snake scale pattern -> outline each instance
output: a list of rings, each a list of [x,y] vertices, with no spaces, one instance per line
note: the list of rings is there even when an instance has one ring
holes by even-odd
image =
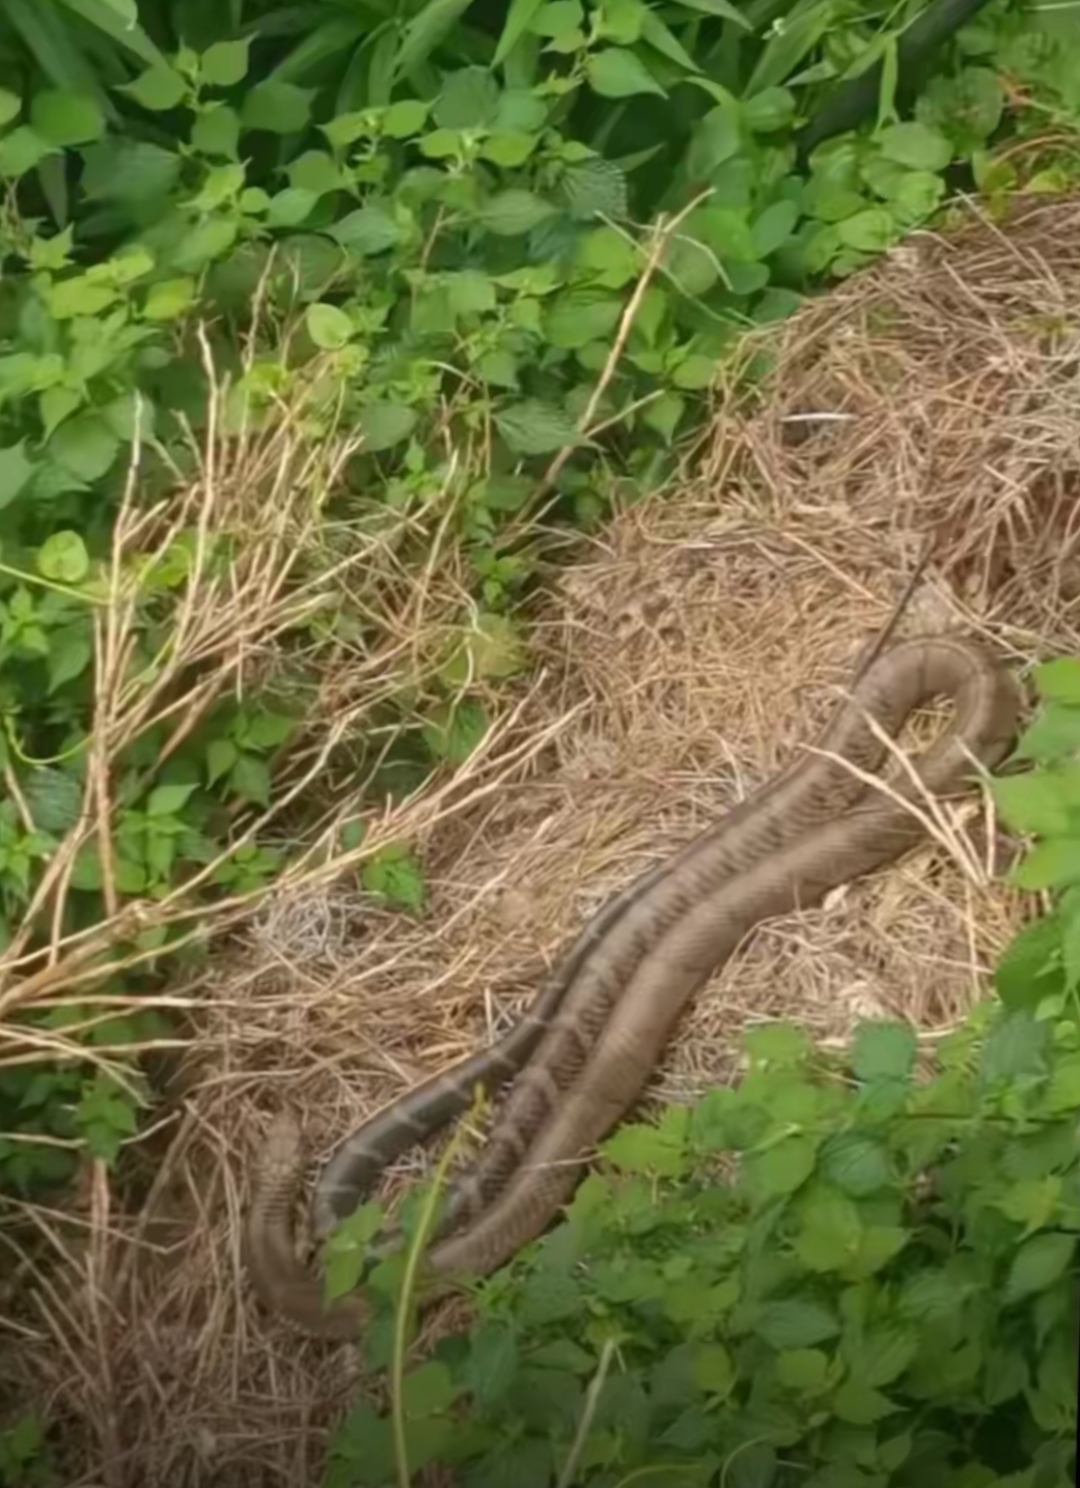
[[[1022,697],[1013,679],[985,649],[965,637],[937,636],[900,643],[871,663],[832,716],[813,748],[683,849],[608,902],[589,923],[526,1013],[501,1040],[406,1093],[346,1138],[333,1153],[316,1184],[314,1228],[322,1236],[354,1209],[387,1163],[470,1108],[477,1083],[490,1090],[514,1082],[480,1158],[451,1191],[444,1221],[425,1262],[429,1273],[444,1277],[483,1275],[497,1268],[552,1222],[582,1176],[591,1152],[638,1100],[688,1002],[761,920],[819,903],[831,888],[892,862],[925,835],[916,807],[922,794],[951,796],[972,788],[979,768],[990,771],[1005,757],[1016,734]],[[257,1169],[247,1229],[247,1263],[256,1292],[267,1306],[314,1335],[355,1338],[364,1324],[364,1307],[354,1296],[325,1307],[321,1279],[297,1260],[290,1221],[301,1171],[300,1134],[291,1116],[281,1113],[272,1124]],[[909,767],[892,757],[882,791],[859,777],[878,771],[890,753],[888,742],[916,709],[941,698],[955,705],[953,724]]]

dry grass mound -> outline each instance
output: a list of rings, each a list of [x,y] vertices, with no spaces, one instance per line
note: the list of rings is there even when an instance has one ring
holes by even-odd
[[[712,433],[686,486],[621,515],[551,593],[535,635],[541,675],[527,725],[552,740],[502,786],[428,829],[423,847],[432,900],[418,922],[379,909],[345,881],[264,905],[204,987],[188,1088],[156,1139],[152,1182],[139,1212],[123,1212],[101,1172],[91,1176],[81,1216],[34,1215],[54,1244],[55,1265],[37,1279],[7,1344],[12,1385],[66,1426],[65,1483],[230,1488],[316,1483],[327,1436],[356,1384],[351,1351],[306,1343],[256,1310],[245,1288],[239,1237],[251,1156],[267,1111],[284,1101],[302,1109],[315,1150],[415,1081],[502,1029],[585,915],[649,864],[670,853],[785,762],[827,713],[860,648],[886,618],[928,536],[936,551],[903,627],[910,631],[962,626],[988,637],[1016,664],[1078,648],[1080,436],[1080,202],[1064,200],[1023,211],[1006,229],[972,218],[950,242],[925,234],[751,348],[773,364],[755,396],[721,399]],[[932,1036],[969,1007],[1019,915],[967,819],[897,867],[839,891],[820,909],[766,925],[695,1003],[655,1089],[682,1098],[733,1075],[741,1028],[759,1018],[791,1017],[836,1040],[865,1015],[906,1015]]]

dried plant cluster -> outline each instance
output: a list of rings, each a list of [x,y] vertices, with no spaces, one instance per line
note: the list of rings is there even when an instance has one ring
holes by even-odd
[[[974,219],[949,242],[926,234],[749,349],[772,366],[753,396],[721,396],[710,436],[684,486],[621,515],[549,594],[535,626],[536,680],[462,770],[380,821],[376,838],[419,837],[432,899],[422,919],[390,912],[355,890],[349,857],[332,854],[332,832],[271,899],[239,918],[206,977],[183,995],[195,1032],[180,1092],[141,1159],[153,1178],[126,1209],[101,1170],[91,1174],[81,1215],[32,1214],[52,1248],[28,1285],[12,1383],[69,1423],[71,1484],[282,1485],[315,1481],[325,1436],[356,1386],[352,1351],[302,1344],[254,1308],[245,1289],[240,1238],[250,1162],[266,1113],[284,1102],[300,1109],[316,1150],[387,1099],[504,1027],[568,936],[610,892],[677,847],[790,758],[835,701],[860,648],[886,618],[929,534],[937,547],[904,629],[971,628],[1019,664],[1078,648],[1075,492],[1080,475],[1078,312],[1080,308],[1080,204],[1069,199],[1022,210],[1007,229]],[[931,844],[894,869],[838,892],[819,910],[766,925],[697,1002],[655,1087],[657,1094],[684,1098],[732,1075],[740,1029],[757,1018],[794,1017],[830,1039],[866,1015],[907,1015],[932,1036],[970,1006],[1021,911],[1013,895],[991,883],[994,835],[977,809],[942,822]],[[374,689],[441,613],[431,564],[423,592],[406,604],[408,635],[384,616],[382,659],[342,655],[327,676],[326,738],[351,723],[365,664]],[[391,571],[391,545],[380,535],[350,577]],[[297,790],[318,774],[324,757],[314,745]],[[299,599],[267,598],[267,616]],[[88,786],[88,816],[105,808]]]

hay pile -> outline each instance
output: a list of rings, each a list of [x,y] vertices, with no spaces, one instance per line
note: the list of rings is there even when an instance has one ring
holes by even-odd
[[[928,534],[937,535],[937,553],[905,624],[907,631],[961,625],[989,637],[1018,664],[1079,647],[1080,202],[1062,200],[1022,212],[1007,230],[972,219],[950,244],[925,234],[758,345],[776,364],[755,402],[721,401],[710,440],[685,488],[624,513],[559,583],[538,626],[538,660],[547,669],[532,723],[553,727],[556,741],[517,782],[429,837],[424,847],[432,904],[421,923],[382,911],[347,887],[264,911],[213,974],[183,1108],[160,1134],[148,1209],[121,1214],[100,1179],[86,1197],[83,1244],[46,1214],[37,1218],[56,1241],[56,1268],[37,1279],[39,1304],[9,1346],[8,1381],[63,1427],[65,1484],[237,1488],[317,1482],[327,1433],[349,1400],[355,1377],[350,1351],[305,1343],[255,1310],[245,1287],[239,1241],[250,1154],[267,1110],[285,1101],[302,1108],[313,1147],[327,1144],[385,1099],[504,1028],[560,945],[600,901],[755,787],[822,721],[861,646],[886,618]],[[907,1015],[929,1032],[949,1026],[972,1003],[1021,909],[989,876],[962,823],[951,842],[932,844],[893,870],[836,893],[822,909],[768,925],[697,1001],[655,1090],[683,1098],[733,1074],[740,1031],[751,1019],[791,1016],[835,1040],[865,1015]]]

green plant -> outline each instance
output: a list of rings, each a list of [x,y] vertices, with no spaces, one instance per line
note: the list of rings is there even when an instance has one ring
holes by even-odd
[[[1080,744],[1080,663],[1060,659],[1035,673],[1044,706],[1016,752],[1037,767],[993,784],[1005,819],[1041,839],[1013,875],[1021,886],[1057,891],[1055,910],[1019,934],[997,972],[1002,1002],[981,1004],[920,1069],[916,1034],[902,1023],[863,1024],[843,1059],[824,1054],[794,1025],[765,1025],[747,1035],[748,1072],[738,1086],[616,1132],[555,1230],[477,1288],[471,1332],[445,1339],[389,1393],[408,1426],[405,1449],[373,1403],[356,1407],[337,1435],[324,1481],[335,1488],[405,1483],[400,1464],[445,1463],[466,1485],[580,1483],[612,1488],[640,1480],[760,1485],[1064,1488],[1073,1478],[1080,1332],[1080,1011],[1075,939],[1078,834],[1075,751]],[[344,1240],[351,1280],[360,1275],[356,1255],[380,1218],[371,1204],[363,1211],[363,1233]],[[386,1324],[376,1324],[365,1342],[371,1365],[387,1363]],[[382,1264],[373,1297],[385,1299],[401,1278]]]

